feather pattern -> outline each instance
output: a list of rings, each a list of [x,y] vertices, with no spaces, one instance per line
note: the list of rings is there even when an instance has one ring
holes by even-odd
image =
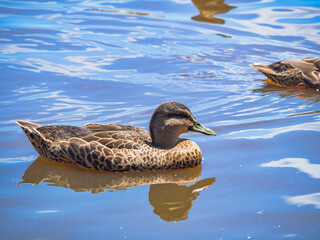
[[[141,128],[132,126],[124,125],[109,124],[105,125],[101,124],[90,123],[82,127],[70,126],[44,126],[26,121],[19,120],[16,122],[20,125],[35,149],[42,157],[55,162],[70,163],[87,168],[103,171],[110,171],[114,172],[119,171],[146,170],[169,169],[174,169],[198,166],[202,159],[202,154],[200,149],[197,144],[189,140],[179,138],[174,140],[175,135],[174,133],[172,142],[166,147],[161,147],[155,146],[149,132]],[[186,121],[181,118],[180,121],[174,121],[179,132],[181,127],[179,124],[196,124]],[[168,112],[175,111],[179,111],[179,108],[176,106]],[[196,121],[194,117],[190,114],[188,120]],[[174,131],[175,126],[171,126],[170,130]],[[188,130],[192,125],[183,128]],[[168,132],[165,134],[169,135],[172,133]],[[185,107],[182,112],[186,112]],[[162,119],[167,122],[167,118]],[[159,134],[156,129],[155,134]]]
[[[263,64],[251,64],[251,66],[255,68],[261,72],[274,82],[283,85],[291,86],[295,86],[301,83],[303,83],[307,88],[320,89],[320,57],[315,57],[311,58],[306,58],[298,60],[281,61],[273,63],[269,65]]]

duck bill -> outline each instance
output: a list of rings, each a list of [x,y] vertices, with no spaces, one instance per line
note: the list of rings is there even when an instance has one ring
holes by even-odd
[[[212,135],[216,136],[216,133],[210,129],[198,123],[195,123],[191,130],[197,132],[202,133],[208,135]]]

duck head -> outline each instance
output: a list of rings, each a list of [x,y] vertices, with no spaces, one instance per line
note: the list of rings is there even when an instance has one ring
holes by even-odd
[[[184,105],[180,103],[176,102],[165,102],[160,105],[155,109],[151,118],[149,128],[153,146],[163,148],[170,148],[174,146],[178,143],[180,134],[185,133],[189,131],[193,131],[202,133],[208,135],[216,135],[215,132],[210,129],[205,127],[199,123],[197,121],[188,108]]]

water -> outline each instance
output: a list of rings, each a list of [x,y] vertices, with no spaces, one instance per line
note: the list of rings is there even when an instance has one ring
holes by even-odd
[[[320,1],[265,1],[203,1],[199,0],[143,1],[66,1],[1,1],[0,8],[1,133],[0,143],[1,198],[0,230],[2,239],[142,239],[203,239],[320,239],[320,233],[320,147],[320,95],[317,91],[271,86],[262,81],[265,77],[249,66],[250,63],[270,63],[280,60],[319,56]],[[15,123],[16,119],[29,120],[43,124],[67,124],[80,126],[88,122],[128,124],[147,128],[154,107],[167,100],[179,101],[188,106],[200,123],[215,130],[217,137],[189,133],[184,136],[197,142],[203,151],[204,160],[201,168],[169,172],[125,174],[100,174],[50,163],[38,157],[22,131]]]

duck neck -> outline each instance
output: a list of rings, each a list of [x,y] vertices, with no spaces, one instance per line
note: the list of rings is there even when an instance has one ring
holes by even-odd
[[[170,133],[170,131],[158,132],[156,134],[152,131],[150,131],[152,141],[152,145],[159,148],[171,148],[175,146],[179,141],[179,135],[173,134]]]
[[[179,135],[182,134],[173,127],[166,124],[165,125],[165,121],[162,121],[162,117],[158,118],[158,117],[154,118],[154,116],[150,122],[149,128],[150,134],[152,140],[152,144],[154,147],[165,148],[171,148],[175,146],[178,142],[179,140]]]

